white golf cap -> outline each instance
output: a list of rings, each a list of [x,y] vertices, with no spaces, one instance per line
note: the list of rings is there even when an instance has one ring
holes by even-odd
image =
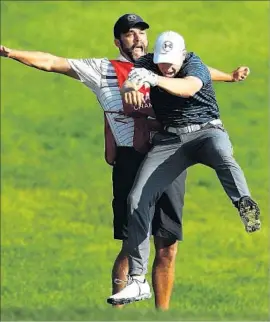
[[[183,52],[185,49],[185,42],[183,37],[179,34],[173,31],[167,31],[162,33],[158,36],[158,37],[155,44],[154,55],[154,56],[153,60],[155,64],[162,63],[169,63],[178,65],[182,65],[183,59]]]

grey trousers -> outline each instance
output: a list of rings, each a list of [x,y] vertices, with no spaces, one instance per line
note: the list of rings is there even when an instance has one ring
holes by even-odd
[[[222,126],[209,124],[204,128],[198,131],[179,135],[168,133],[158,133],[154,138],[154,146],[145,159],[136,177],[135,181],[128,198],[128,243],[130,275],[144,275],[147,271],[148,261],[150,250],[150,239],[151,224],[153,217],[153,213],[152,208],[163,192],[184,170],[193,165],[200,163],[210,167],[214,169],[226,193],[234,204],[243,196],[251,196],[243,173],[233,156],[232,146],[228,134]]]

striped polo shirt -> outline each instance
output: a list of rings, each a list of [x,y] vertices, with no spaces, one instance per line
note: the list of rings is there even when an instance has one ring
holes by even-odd
[[[120,115],[115,112],[123,112],[123,106],[119,88],[118,85],[118,81],[116,73],[110,61],[106,58],[98,59],[94,58],[90,59],[67,59],[72,69],[76,72],[79,77],[81,82],[87,86],[96,96],[99,103],[105,113],[117,146],[133,147],[134,126],[134,122],[133,118],[124,115]],[[119,56],[117,60],[128,62],[123,56]]]
[[[203,84],[202,88],[192,97],[186,98],[173,95],[158,87],[151,87],[150,95],[151,103],[156,115],[157,120],[161,122],[165,126],[179,127],[194,124],[200,124],[219,118],[219,110],[216,99],[209,70],[207,67],[195,53],[189,52],[180,70],[175,77],[177,78],[183,78],[189,76],[194,76],[199,78]],[[162,76],[157,65],[153,63],[153,54],[147,54],[135,62],[135,67],[141,68],[145,68],[152,71],[157,74]]]

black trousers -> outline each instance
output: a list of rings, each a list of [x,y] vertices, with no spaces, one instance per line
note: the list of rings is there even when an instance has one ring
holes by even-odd
[[[113,224],[114,226],[114,239],[125,240],[128,236],[128,223],[127,198],[131,190],[136,177],[136,175],[144,159],[145,155],[138,152],[133,148],[129,147],[118,147],[115,164],[113,167],[112,179],[113,185],[113,199],[112,204],[114,216]],[[161,237],[182,240],[182,214],[184,203],[186,172],[185,170],[165,191],[157,202],[154,209],[150,210],[155,212],[152,223],[152,235]]]

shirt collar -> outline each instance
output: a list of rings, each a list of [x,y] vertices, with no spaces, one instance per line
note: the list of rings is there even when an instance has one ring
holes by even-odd
[[[127,62],[132,63],[127,59],[126,59],[121,53],[117,58],[118,61]]]

